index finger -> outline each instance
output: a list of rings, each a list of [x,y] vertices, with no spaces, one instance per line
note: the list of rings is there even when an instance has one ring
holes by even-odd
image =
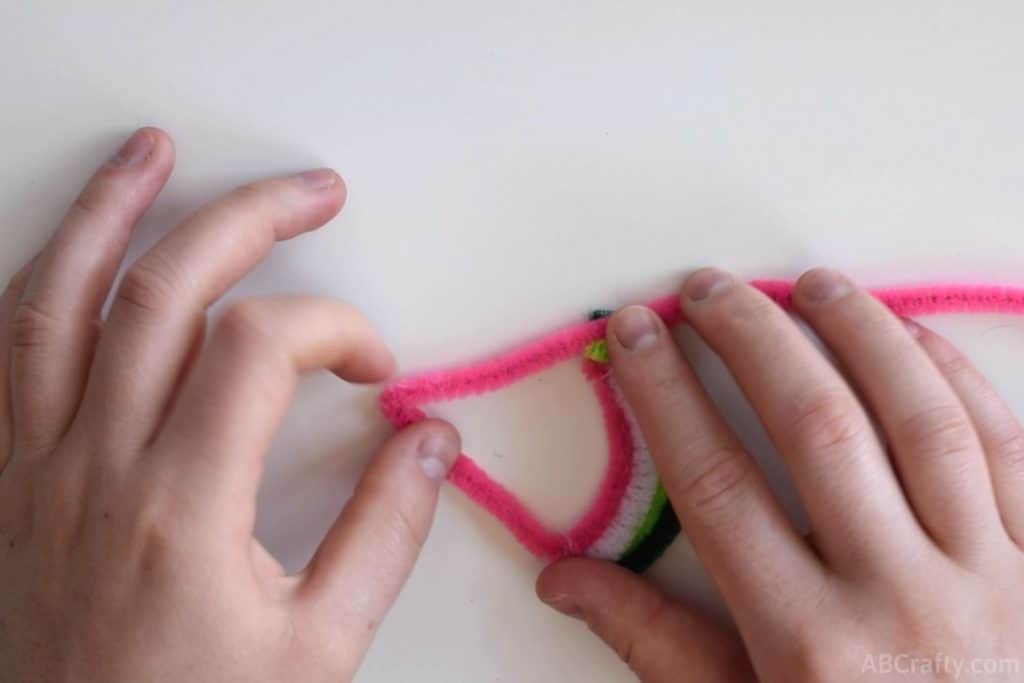
[[[695,550],[742,625],[751,605],[780,600],[792,605],[796,596],[804,595],[823,578],[822,568],[790,523],[760,471],[717,412],[662,321],[651,310],[632,305],[614,314],[609,323],[608,344],[616,378],[637,418],[667,492]]]

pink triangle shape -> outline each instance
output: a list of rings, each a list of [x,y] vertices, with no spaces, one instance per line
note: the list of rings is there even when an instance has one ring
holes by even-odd
[[[609,447],[607,465],[596,496],[574,526],[565,532],[549,528],[511,492],[488,475],[468,454],[461,454],[449,474],[449,481],[501,522],[532,554],[547,560],[583,554],[603,533],[619,509],[629,477],[633,443],[629,425],[612,391],[606,367],[589,361],[584,364],[584,375],[590,380],[602,410]],[[587,345],[604,337],[608,320],[600,319],[568,326],[496,357],[444,371],[436,371],[402,379],[387,387],[380,396],[381,412],[398,428],[427,418],[422,405],[492,392],[582,354]],[[877,290],[872,293],[901,316],[949,312],[973,312],[1024,313],[1024,289],[994,285],[931,285]],[[756,281],[751,283],[785,308],[790,308],[791,281]],[[682,319],[676,295],[669,295],[647,303],[670,327]]]

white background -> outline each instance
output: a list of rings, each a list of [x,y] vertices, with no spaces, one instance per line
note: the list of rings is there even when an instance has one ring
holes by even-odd
[[[687,270],[712,263],[750,277],[791,276],[819,262],[841,267],[868,285],[950,279],[1024,283],[1021,191],[1024,51],[1019,2],[988,2],[537,2],[127,2],[54,3],[39,0],[0,7],[0,231],[0,272],[7,276],[40,245],[84,179],[136,125],[162,125],[176,140],[179,161],[170,185],[140,228],[134,254],[202,202],[246,179],[323,164],[335,166],[349,181],[350,199],[344,214],[321,232],[282,246],[230,296],[310,291],[343,297],[366,311],[408,371],[450,365],[499,350],[578,318],[589,307],[642,299],[671,290]],[[421,564],[366,661],[360,681],[627,681],[631,675],[580,626],[545,610],[532,595],[538,564],[455,491],[447,490]],[[291,569],[302,567],[386,427],[374,411],[375,389],[355,389],[319,375],[304,384],[267,466],[256,533]],[[575,428],[589,419],[568,373],[534,393],[522,388],[503,402],[447,409],[447,416],[464,419],[468,446],[556,518],[571,514],[593,477],[599,435]],[[985,317],[934,321],[976,358],[1018,410],[1024,408],[1024,389],[1016,387],[1024,328],[1014,320]],[[695,561],[681,544],[656,570],[660,580],[706,604],[710,595],[694,578]],[[774,462],[732,388],[719,376],[714,389],[760,457]],[[700,367],[721,375],[705,357]]]

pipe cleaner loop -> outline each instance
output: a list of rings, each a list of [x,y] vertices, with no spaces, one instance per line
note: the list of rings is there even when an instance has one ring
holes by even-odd
[[[512,492],[494,480],[466,454],[460,455],[448,476],[451,482],[501,522],[532,554],[546,560],[582,554],[616,561],[639,573],[655,561],[679,533],[680,525],[656,472],[634,416],[608,369],[608,350],[604,338],[610,309],[593,311],[587,322],[568,326],[502,355],[445,371],[432,372],[400,380],[385,389],[379,398],[382,412],[397,428],[426,418],[423,404],[457,399],[494,391],[572,358],[583,356],[583,374],[595,391],[604,423],[608,447],[604,474],[594,498],[569,530],[548,529]],[[1024,314],[1024,289],[994,285],[934,285],[873,290],[873,294],[899,316],[958,312]],[[790,309],[793,282],[764,280],[751,282],[783,308]],[[670,295],[648,302],[648,306],[670,326],[683,320],[676,295]]]

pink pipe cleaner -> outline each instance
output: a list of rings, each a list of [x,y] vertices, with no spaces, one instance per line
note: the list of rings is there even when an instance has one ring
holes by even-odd
[[[629,480],[630,455],[632,446],[629,426],[600,367],[586,362],[583,370],[592,383],[604,417],[609,445],[608,465],[594,500],[578,522],[566,532],[551,530],[510,491],[490,477],[466,453],[459,456],[448,479],[501,522],[532,553],[545,560],[583,553],[602,533],[616,513]],[[608,320],[600,319],[568,326],[499,356],[446,371],[430,372],[400,380],[385,389],[380,398],[381,411],[398,428],[426,418],[421,406],[428,403],[463,398],[499,389],[582,354],[588,344],[604,337]],[[901,316],[958,312],[1024,314],[1024,289],[991,285],[931,285],[872,290],[872,294]],[[751,283],[784,308],[791,309],[792,282],[763,280]],[[655,299],[647,304],[670,326],[683,321],[676,294]]]

